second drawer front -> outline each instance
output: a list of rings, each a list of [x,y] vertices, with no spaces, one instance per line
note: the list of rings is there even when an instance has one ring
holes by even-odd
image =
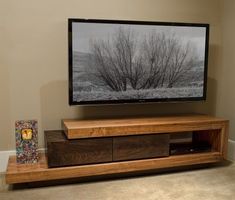
[[[136,136],[114,137],[113,140],[113,161],[119,161],[150,158],[158,157],[162,157],[169,156],[169,134],[157,134],[153,135],[140,135]]]

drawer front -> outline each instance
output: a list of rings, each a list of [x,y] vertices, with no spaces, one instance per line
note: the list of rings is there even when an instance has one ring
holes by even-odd
[[[162,157],[169,156],[169,134],[156,134],[154,135],[140,135],[136,136],[114,137],[113,140],[113,161],[122,161],[127,160],[142,159],[149,158]]]
[[[52,141],[47,141],[47,146],[48,166],[51,167],[56,167],[76,165],[90,164],[107,162],[111,162],[112,160],[112,138],[93,138],[91,139],[68,140],[67,139],[59,141],[54,142]]]

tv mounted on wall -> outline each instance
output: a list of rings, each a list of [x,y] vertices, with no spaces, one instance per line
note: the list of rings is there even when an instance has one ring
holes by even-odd
[[[206,100],[207,67],[208,57],[209,28],[209,24],[138,21],[84,19],[68,19],[69,63],[69,105],[107,104],[126,103],[191,101]]]

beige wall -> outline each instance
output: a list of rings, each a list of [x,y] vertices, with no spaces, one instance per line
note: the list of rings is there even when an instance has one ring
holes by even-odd
[[[234,12],[235,8],[235,0],[224,0],[222,7],[222,17],[223,15],[222,22],[223,26],[222,27],[223,38],[222,59],[222,66],[219,77],[220,81],[220,85],[218,88],[217,113],[219,115],[228,118],[230,121],[230,129],[229,134],[230,132],[229,153],[228,151],[229,158],[235,160],[235,104],[234,106],[235,98],[235,41],[235,22],[234,24],[235,14]]]
[[[219,76],[220,82],[220,86],[218,89],[218,103],[217,105],[218,115],[223,116],[230,119],[230,139],[235,140],[235,83],[235,20],[234,22],[235,16],[235,0],[224,0],[222,9],[223,13],[223,24],[222,28],[223,32],[223,52],[222,56],[223,60],[221,71]]]
[[[216,114],[217,97],[218,86],[221,84],[219,75],[221,66],[221,29],[220,0],[101,0],[97,1],[87,0],[43,0],[39,1],[33,0],[1,0],[0,13],[0,53],[1,57],[0,64],[0,137],[0,150],[14,149],[14,122],[18,119],[37,119],[39,122],[39,141],[41,148],[43,145],[43,130],[48,129],[59,129],[61,118],[81,118],[102,117],[132,115],[154,115],[172,113],[194,112],[195,111]],[[68,17],[142,20],[165,21],[194,22],[211,23],[208,98],[207,102],[194,103],[133,105],[128,105],[81,107],[69,107],[67,101],[67,70],[67,19]],[[223,106],[220,103],[221,111]],[[223,90],[220,94],[224,94]]]

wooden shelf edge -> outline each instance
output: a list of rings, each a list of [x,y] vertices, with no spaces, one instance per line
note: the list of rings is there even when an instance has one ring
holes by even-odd
[[[218,162],[223,160],[223,156],[218,152],[208,152],[206,153],[202,153],[182,155],[172,156],[161,158],[148,159],[128,161],[97,164],[75,166],[55,168],[48,168],[45,154],[42,154],[39,163],[35,164],[17,164],[15,156],[11,156],[9,159],[6,175],[6,183],[9,184],[23,183],[28,182],[45,181],[72,178],[86,177],[90,176],[130,172],[147,170],[165,168],[181,166],[210,163]]]
[[[95,137],[104,137],[123,136],[130,135],[166,133],[186,131],[198,131],[203,130],[222,129],[228,122],[228,120],[223,119],[207,115],[199,114],[193,114],[189,115],[170,116],[156,117],[137,118],[119,119],[111,119],[89,120],[62,120],[62,128],[66,135],[68,139],[92,138]]]

